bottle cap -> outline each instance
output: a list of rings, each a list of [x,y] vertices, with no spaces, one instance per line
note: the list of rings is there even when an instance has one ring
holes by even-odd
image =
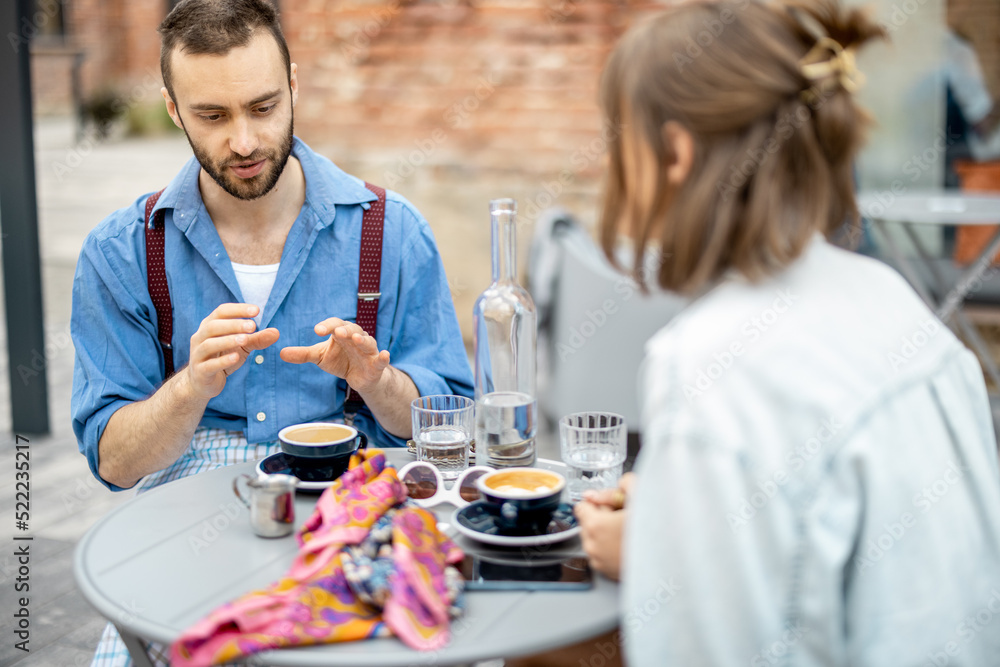
[[[511,198],[490,199],[490,210],[491,214],[496,213],[517,213],[517,204],[515,199]]]

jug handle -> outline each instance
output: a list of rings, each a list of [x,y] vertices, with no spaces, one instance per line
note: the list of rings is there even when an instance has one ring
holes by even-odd
[[[240,489],[239,482],[244,479],[251,480],[251,476],[247,474],[241,474],[233,479],[233,490],[235,494],[244,505],[249,508],[251,503],[243,496]]]

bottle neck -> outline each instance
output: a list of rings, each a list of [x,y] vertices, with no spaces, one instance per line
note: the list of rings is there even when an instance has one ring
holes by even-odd
[[[492,214],[492,282],[516,282],[516,213],[502,211]]]

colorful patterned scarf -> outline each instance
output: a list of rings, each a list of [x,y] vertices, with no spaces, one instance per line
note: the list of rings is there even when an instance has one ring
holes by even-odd
[[[414,650],[436,650],[449,643],[449,620],[461,613],[462,578],[453,565],[464,557],[460,548],[438,531],[434,514],[404,502],[407,496],[394,468],[386,464],[384,453],[373,450],[353,455],[349,470],[320,496],[314,512],[297,535],[300,551],[285,577],[265,590],[250,593],[217,609],[185,632],[171,647],[171,662],[177,667],[208,667],[269,649],[396,635]]]

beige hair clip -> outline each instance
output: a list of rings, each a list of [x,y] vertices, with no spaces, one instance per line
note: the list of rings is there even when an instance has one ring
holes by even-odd
[[[857,68],[853,50],[849,48],[845,49],[841,44],[829,37],[822,37],[799,62],[801,72],[812,84],[810,88],[802,92],[803,99],[810,104],[819,97],[820,93],[828,91],[833,83],[838,84],[851,93],[856,92],[864,83],[865,77]]]

